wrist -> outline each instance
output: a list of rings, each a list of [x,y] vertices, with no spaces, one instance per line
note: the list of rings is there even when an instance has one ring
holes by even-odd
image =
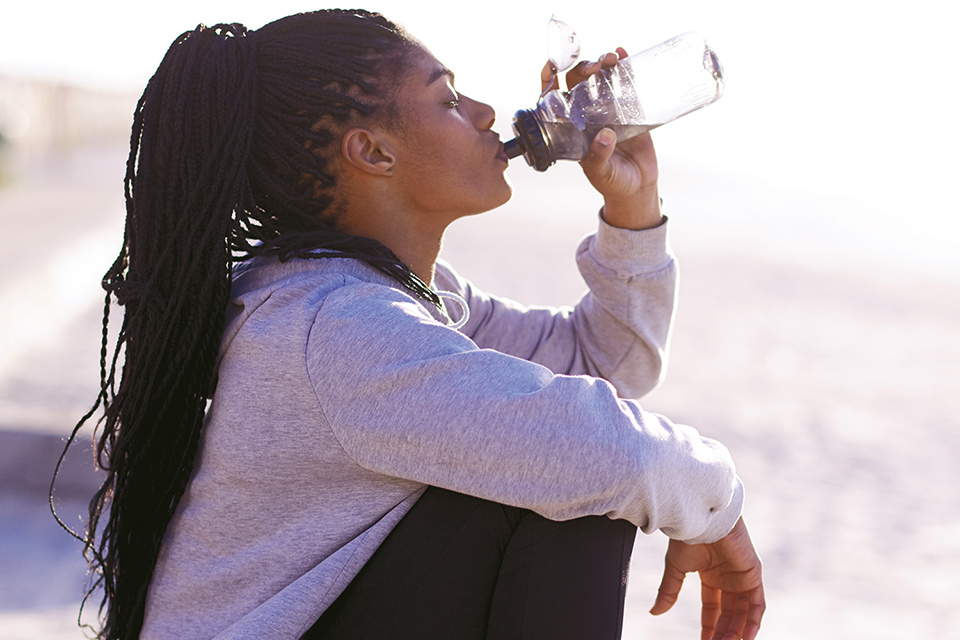
[[[656,184],[654,184],[629,197],[623,198],[604,197],[604,203],[601,213],[603,220],[611,226],[631,230],[641,230],[653,228],[661,225],[664,219],[661,210],[661,202]]]

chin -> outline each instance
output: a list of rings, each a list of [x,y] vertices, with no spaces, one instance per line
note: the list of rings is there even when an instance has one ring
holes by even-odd
[[[472,216],[484,213],[500,207],[509,201],[513,194],[513,186],[506,175],[501,174],[496,181],[482,188],[475,189],[469,199],[461,199],[447,211],[453,214],[450,218],[451,221],[460,218]]]
[[[485,197],[483,202],[479,203],[474,207],[464,210],[460,217],[464,217],[478,215],[495,209],[507,203],[511,198],[513,194],[513,185],[505,175],[502,182],[487,193],[489,197]]]
[[[490,207],[490,209],[496,208],[508,202],[511,198],[513,194],[513,185],[509,178],[504,174],[502,178],[502,182],[498,189],[498,194],[499,198],[494,206]]]

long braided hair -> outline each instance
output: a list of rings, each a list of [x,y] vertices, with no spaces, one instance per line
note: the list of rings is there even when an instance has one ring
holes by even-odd
[[[102,407],[95,454],[107,477],[91,501],[83,542],[96,581],[90,589],[102,588],[100,639],[137,638],[143,622],[147,593],[165,532],[191,475],[200,438],[203,415],[215,387],[217,357],[235,262],[259,255],[308,258],[339,256],[358,258],[396,279],[402,286],[439,306],[438,297],[382,243],[337,232],[336,172],[329,160],[342,128],[358,117],[390,117],[390,103],[407,56],[419,44],[378,13],[332,10],[289,16],[253,31],[238,24],[201,25],[175,39],[136,107],[125,179],[126,221],[123,248],[101,283],[106,292],[102,327],[100,391],[93,408],[82,418],[70,439]],[[107,345],[112,297],[124,307],[122,325],[111,356]]]

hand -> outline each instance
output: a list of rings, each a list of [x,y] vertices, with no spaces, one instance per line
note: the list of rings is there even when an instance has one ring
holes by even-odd
[[[752,544],[742,517],[727,536],[712,544],[690,545],[671,539],[666,555],[664,575],[651,614],[659,615],[669,610],[676,601],[686,573],[696,571],[700,573],[702,608],[702,640],[752,640],[756,637],[765,608],[765,602],[761,572],[761,562]]]
[[[611,129],[604,129],[595,136],[587,153],[580,163],[585,175],[592,185],[604,198],[603,218],[609,225],[629,229],[644,229],[658,226],[662,221],[659,196],[657,187],[658,171],[657,158],[649,132],[614,145],[615,135]],[[596,62],[580,62],[566,74],[566,85],[571,88],[591,75],[614,66],[628,55],[623,48],[618,48],[615,53],[607,53]],[[548,63],[541,72],[542,90],[557,89],[559,85],[555,74]]]

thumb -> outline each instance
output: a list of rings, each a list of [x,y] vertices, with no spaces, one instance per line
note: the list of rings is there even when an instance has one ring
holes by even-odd
[[[587,152],[580,163],[585,173],[591,177],[601,177],[609,171],[607,163],[614,152],[616,144],[616,135],[612,129],[605,128],[596,134]]]
[[[556,89],[559,87],[557,74],[556,70],[548,60],[545,64],[541,71],[541,92],[545,92],[549,89]]]
[[[655,602],[650,611],[651,615],[660,615],[670,610],[677,601],[682,584],[684,580],[685,574],[667,564],[665,569]]]

